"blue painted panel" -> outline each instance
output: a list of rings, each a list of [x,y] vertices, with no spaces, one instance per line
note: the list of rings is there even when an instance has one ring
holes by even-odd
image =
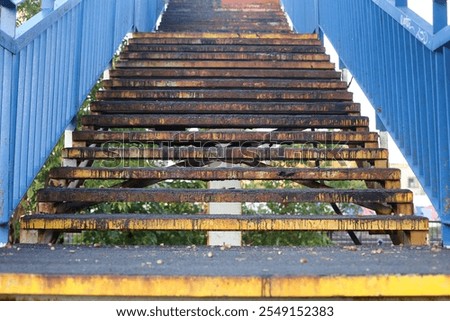
[[[16,30],[16,39],[0,30],[0,106],[0,244],[5,243],[7,239],[7,224],[12,213],[55,145],[66,127],[72,121],[81,105],[101,74],[108,65],[126,33],[136,29],[135,23],[139,22],[142,31],[153,30],[157,17],[162,9],[163,0],[65,0],[54,10],[47,10],[36,15]],[[137,10],[137,4],[147,10]]]
[[[316,29],[318,24],[317,17],[317,11],[315,7],[318,1],[314,0],[302,1],[294,0],[280,0],[283,6],[293,22],[295,31],[302,33],[313,33]]]
[[[11,80],[14,72],[13,67],[13,62],[14,58],[12,53],[8,50],[0,47],[0,106],[2,106],[0,110],[0,197],[0,246],[8,241],[8,231],[7,224],[11,215],[11,209],[8,204],[11,204],[11,187],[12,182],[10,173],[11,171],[11,164],[10,160],[12,151],[11,146],[11,141],[12,137],[11,132],[11,120],[12,112],[11,108],[6,108],[3,106],[13,106],[15,85]]]
[[[450,177],[449,171],[450,117],[450,27],[445,27],[433,35],[433,27],[406,7],[396,7],[392,1],[384,0],[361,1],[341,0],[318,0],[318,7],[315,0],[301,0],[302,7],[296,6],[297,1],[282,0],[288,13],[299,32],[309,32],[313,29],[309,17],[318,16],[318,26],[333,44],[345,66],[349,68],[377,111],[377,118],[382,122],[379,126],[388,130],[396,141],[426,191],[444,224],[444,244],[450,247],[450,193],[449,189]],[[311,14],[315,7],[318,12]]]

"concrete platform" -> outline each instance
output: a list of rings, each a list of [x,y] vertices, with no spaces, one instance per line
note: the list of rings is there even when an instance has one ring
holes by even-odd
[[[366,246],[296,247],[234,247],[230,248],[210,247],[109,247],[26,245],[0,249],[0,298],[7,299],[39,298],[45,299],[92,298],[113,298],[126,299],[149,298],[307,298],[315,299],[332,298],[370,298],[374,299],[399,298],[428,298],[435,299],[450,298],[450,250],[433,247]]]

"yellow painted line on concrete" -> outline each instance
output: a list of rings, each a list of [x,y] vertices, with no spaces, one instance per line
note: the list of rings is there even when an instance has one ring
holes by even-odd
[[[230,277],[220,276],[86,276],[79,275],[71,276],[57,276],[26,274],[0,274],[0,296],[12,297],[17,296],[78,296],[103,297],[107,296],[120,297],[181,297],[204,298],[208,297],[263,298],[286,298],[290,297],[329,298],[350,297],[348,298],[369,297],[378,298],[385,297],[450,297],[450,275],[381,275],[359,276],[298,276],[284,277],[280,276],[266,277],[249,276],[245,277],[234,276]]]
[[[317,34],[301,34],[271,33],[220,33],[198,32],[182,32],[176,33],[166,32],[148,33],[142,32],[144,33],[133,33],[131,38],[187,38],[228,39],[232,38],[235,39],[241,38],[242,39],[290,39],[309,40],[313,40],[318,39]]]

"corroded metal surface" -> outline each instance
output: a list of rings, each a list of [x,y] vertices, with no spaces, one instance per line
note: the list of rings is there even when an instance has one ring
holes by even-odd
[[[378,144],[378,134],[374,132],[324,132],[290,131],[271,131],[267,132],[245,131],[217,131],[217,130],[197,132],[181,131],[124,131],[120,132],[104,131],[86,131],[73,132],[73,137],[75,141],[110,142],[139,142],[150,143],[154,142],[179,143],[191,144],[198,143],[225,143],[234,142],[242,145],[247,142],[253,142],[262,144],[267,143],[271,144],[312,143],[335,145],[345,145],[350,144],[360,145],[364,143],[374,143]]]
[[[117,169],[111,168],[77,168],[64,167],[52,169],[49,174],[49,178],[58,179],[156,179],[164,180],[173,179],[200,180],[295,180],[342,180],[395,181],[400,180],[400,170],[396,169],[380,169],[376,168],[358,169],[331,169],[309,168],[203,168],[123,168]]]
[[[251,69],[247,68],[239,69],[213,67],[209,68],[182,68],[178,69],[172,68],[145,68],[117,69],[110,71],[111,77],[127,77],[131,78],[142,77],[209,77],[236,78],[264,78],[268,77],[273,78],[280,78],[309,79],[340,79],[340,74],[334,70],[300,69],[280,69],[276,68],[258,69]]]
[[[198,189],[136,189],[132,188],[128,189],[112,188],[46,188],[38,191],[38,201],[43,202],[58,202],[63,201],[74,202],[78,202],[82,201],[87,202],[277,202],[281,203],[304,202],[349,203],[357,202],[360,203],[369,202],[392,203],[408,203],[412,202],[413,196],[412,192],[408,190],[399,190],[395,189],[389,190],[351,190],[341,189],[337,190],[333,189],[277,189],[239,190],[220,190],[210,189],[206,190]]]
[[[305,115],[271,115],[269,118],[264,115],[202,115],[194,114],[172,115],[156,114],[154,115],[94,115],[84,116],[80,119],[82,124],[88,126],[94,126],[106,128],[111,127],[117,127],[126,128],[135,127],[139,128],[170,127],[188,127],[211,128],[290,128],[302,129],[315,128],[325,128],[329,129],[340,128],[347,128],[368,127],[369,122],[367,117],[357,116],[331,116],[319,115],[315,116]]]
[[[266,89],[264,88],[272,89],[276,88],[289,89],[347,89],[347,83],[339,81],[304,81],[298,80],[294,82],[292,80],[266,79],[227,79],[173,80],[162,79],[158,80],[150,79],[115,79],[111,80],[106,80],[102,83],[105,88],[131,88],[135,89],[142,88],[190,88],[194,87],[203,88],[231,88]]]
[[[108,90],[97,92],[97,99],[138,99],[191,99],[234,100],[302,100],[310,101],[335,100],[352,101],[352,93],[343,90],[339,91],[327,91],[317,90],[313,91],[295,90],[286,91],[266,90],[261,89],[248,91],[249,90],[239,90],[213,89],[209,90],[197,89],[186,90],[174,89],[122,90]]]
[[[386,216],[369,216],[361,217],[343,216],[335,217],[315,215],[316,216],[292,215],[288,216],[270,215],[185,215],[181,218],[174,215],[126,214],[86,214],[82,215],[60,214],[54,214],[48,215],[43,214],[39,215],[25,216],[22,221],[22,227],[30,229],[41,229],[75,231],[90,230],[151,230],[220,231],[268,231],[344,231],[348,230],[359,231],[395,231],[401,229],[405,231],[428,231],[428,219],[408,216],[391,218]]]
[[[322,149],[318,148],[288,148],[246,147],[213,147],[207,148],[185,147],[176,148],[174,147],[164,148],[114,147],[106,146],[102,148],[87,147],[89,148],[72,148],[63,150],[62,157],[73,159],[105,159],[118,160],[122,159],[173,160],[191,159],[206,160],[204,159],[229,161],[238,160],[257,160],[261,161],[282,160],[296,160],[300,161],[304,160],[333,161],[362,160],[387,160],[388,154],[386,149],[350,148]]]
[[[212,60],[216,59],[223,60],[253,60],[257,59],[262,61],[266,60],[277,61],[329,61],[329,56],[322,54],[310,54],[304,53],[300,54],[290,53],[279,54],[265,53],[190,53],[181,52],[179,53],[163,53],[141,52],[125,52],[120,55],[120,59],[147,60],[153,60],[157,59],[162,60]]]
[[[155,60],[132,60],[128,61],[124,60],[116,63],[116,68],[237,68],[274,69],[295,69],[293,68],[302,69],[334,69],[334,64],[329,62],[311,61],[269,61],[259,60],[250,61],[216,60],[200,60],[196,61],[176,60],[161,60],[163,61]]]
[[[202,41],[208,41],[212,43],[223,45],[230,44],[236,45],[245,44],[257,44],[255,45],[268,44],[277,45],[281,43],[286,44],[291,41],[293,45],[298,45],[298,41],[303,41],[306,43],[312,41],[319,46],[323,45],[316,34],[299,34],[295,33],[287,34],[282,34],[274,32],[270,33],[255,33],[219,32],[165,32],[160,30],[160,31],[156,33],[152,32],[148,33],[144,32],[134,33],[129,40],[130,43],[163,43],[163,40],[176,41],[184,41],[190,44],[202,44]]]
[[[273,45],[291,45],[321,47],[322,45],[321,41],[316,39],[290,39],[273,37],[273,38],[265,37],[267,38],[255,36],[251,38],[228,38],[227,33],[223,33],[223,38],[196,38],[194,34],[191,38],[133,38],[129,40],[130,44],[138,45],[159,44],[168,45],[178,44],[185,45],[187,44],[192,45],[262,45],[266,44]]]
[[[276,115],[280,114],[293,115],[302,114],[309,115],[313,114],[317,115],[324,114],[336,115],[347,114],[360,114],[360,105],[352,102],[315,102],[311,103],[305,102],[224,102],[218,102],[210,101],[206,102],[198,101],[193,102],[189,101],[104,101],[97,101],[90,105],[91,111],[98,113],[125,114],[131,113],[136,114],[144,113],[159,114],[177,114],[181,113],[196,114],[230,114],[234,115],[241,114],[267,114]]]
[[[178,44],[162,44],[159,43],[155,44],[129,44],[125,50],[125,52],[206,52],[210,53],[219,52],[224,52],[231,53],[236,52],[259,53],[263,53],[267,52],[274,53],[289,53],[293,54],[298,53],[325,53],[325,48],[321,46],[299,45],[274,45],[268,44],[263,46],[257,45],[216,45],[212,44],[208,45]]]

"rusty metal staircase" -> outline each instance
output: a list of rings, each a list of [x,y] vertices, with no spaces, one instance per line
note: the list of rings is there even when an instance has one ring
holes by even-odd
[[[73,147],[63,150],[63,156],[72,166],[53,169],[50,173],[47,187],[38,192],[39,213],[22,217],[23,242],[47,242],[48,232],[95,230],[305,231],[347,231],[355,243],[359,242],[353,231],[389,234],[394,244],[426,244],[428,227],[427,219],[414,216],[412,191],[400,189],[400,170],[389,168],[387,150],[379,147],[377,133],[369,132],[369,119],[361,116],[359,104],[355,103],[316,35],[293,33],[277,1],[206,1],[171,0],[161,23],[159,33],[135,33],[116,64],[90,108],[91,114],[80,117],[82,128],[73,133]],[[89,214],[88,207],[103,202],[301,202],[330,204],[337,215],[198,215],[137,213]],[[166,180],[290,180],[299,184],[299,189],[159,189],[156,184]],[[342,213],[338,203],[353,203],[372,210],[378,215],[353,216]],[[365,188],[357,189],[332,187],[335,181],[364,181]],[[86,180],[112,180],[108,188],[84,188]],[[225,167],[210,167],[216,162],[227,163]],[[100,161],[111,161],[109,168]]]

